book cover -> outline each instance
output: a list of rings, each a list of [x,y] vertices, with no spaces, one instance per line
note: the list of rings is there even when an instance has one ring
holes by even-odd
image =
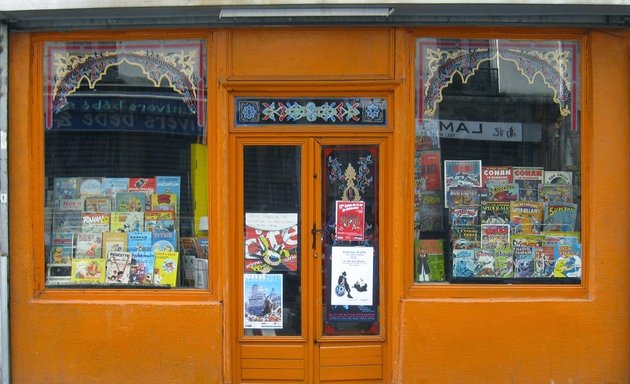
[[[110,213],[112,210],[112,201],[110,197],[98,196],[87,196],[84,200],[85,202],[84,207],[85,207],[84,211],[92,213]]]
[[[552,277],[553,275],[555,259],[555,251],[553,246],[537,246],[533,247],[534,253],[534,277]]]
[[[104,232],[102,235],[102,249],[103,253],[101,257],[106,258],[108,253],[113,252],[122,252],[127,251],[127,239],[128,237],[126,233],[116,232]]]
[[[175,220],[176,216],[175,211],[146,211],[144,214],[144,230],[152,232],[157,231],[157,232],[174,231],[175,229]]]
[[[437,282],[445,280],[444,251],[444,239],[422,239],[420,240],[415,240],[415,249],[414,253],[415,259],[415,269],[414,282]]]
[[[440,191],[425,191],[416,194],[415,221],[415,225],[416,229],[422,232],[433,231],[443,231],[443,209],[442,196]]]
[[[118,192],[128,192],[129,184],[129,178],[103,178],[101,185],[101,195],[107,197],[114,198]]]
[[[517,200],[519,195],[519,187],[517,183],[511,183],[491,181],[487,184],[489,195],[488,200],[491,201],[508,202]]]
[[[177,212],[177,195],[172,193],[164,193],[160,194],[154,193],[150,195],[150,207],[152,211],[157,211],[162,210],[173,211]]]
[[[520,233],[512,235],[512,246],[531,246],[529,247],[543,246],[545,243],[545,236],[541,234],[530,234]]]
[[[511,206],[510,202],[504,202],[482,201],[480,209],[480,224],[510,224],[510,212]]]
[[[82,212],[82,232],[87,233],[101,233],[110,231],[110,213],[96,213]]]
[[[480,200],[478,190],[478,188],[472,187],[455,187],[450,189],[449,190],[447,196],[447,206],[450,208],[454,208],[460,206],[480,206]]]
[[[75,199],[79,197],[78,188],[78,177],[55,177],[53,184],[53,196],[55,200],[62,199]]]
[[[102,233],[85,233],[81,232],[76,235],[76,249],[75,258],[85,259],[96,258],[102,258]]]
[[[544,184],[544,168],[540,167],[513,167],[514,182],[519,185],[519,196],[518,200],[525,201],[538,201],[538,196],[539,184]]]
[[[496,248],[492,251],[494,252],[495,272],[495,277],[500,278],[513,278],[514,274],[514,267],[513,248]]]
[[[479,225],[479,208],[476,206],[458,206],[460,207],[449,208],[450,220],[452,226],[456,226]]]
[[[486,249],[503,248],[507,248],[511,247],[510,236],[510,231],[511,229],[509,224],[481,224],[481,248]]]
[[[539,190],[539,201],[546,203],[553,202],[559,202],[572,203],[572,185],[562,184],[541,184]]]
[[[544,184],[553,184],[572,185],[572,171],[556,171],[546,170],[544,173]]]
[[[511,166],[482,166],[482,185],[487,186],[489,181],[497,184],[504,183],[513,183],[513,174]]]
[[[111,212],[111,232],[139,232],[143,231],[144,227],[144,216],[145,212],[134,212]]]
[[[512,234],[527,233],[532,233],[536,234],[541,232],[541,225],[543,221],[543,214],[544,212],[543,203],[539,202],[521,201],[511,201],[510,218],[510,223],[512,226]]]
[[[541,233],[544,237],[544,245],[549,245],[554,246],[557,244],[565,245],[572,244],[579,244],[580,238],[580,232],[548,232],[546,231]]]
[[[445,208],[447,203],[448,189],[456,187],[482,187],[481,174],[481,169],[482,167],[481,160],[444,160],[444,196]]]
[[[144,192],[120,192],[116,194],[115,211],[122,212],[138,212],[145,211],[147,196]]]
[[[177,240],[175,231],[153,231],[151,236],[152,240],[151,250],[155,251],[159,251],[168,252],[177,251]]]
[[[442,183],[441,182],[441,152],[437,150],[416,152],[415,165],[415,169],[416,191],[437,191],[441,190]]]
[[[341,241],[364,241],[365,221],[365,202],[359,201],[341,201],[337,200],[335,203],[336,205],[335,216],[335,239]]]
[[[69,211],[83,211],[84,209],[84,199],[80,198],[70,199],[68,199],[63,198],[58,200],[56,207],[58,210]]]
[[[144,252],[152,250],[152,232],[127,232],[127,250],[130,252]]]
[[[472,249],[480,247],[480,235],[479,226],[452,226],[450,232],[450,240],[452,249]]]
[[[95,196],[99,196],[101,192],[101,185],[102,179],[99,177],[80,177],[78,186],[79,190],[79,197]]]
[[[80,258],[72,260],[71,273],[71,282],[75,284],[103,284],[105,281],[105,260],[100,258]]]
[[[75,232],[73,233],[81,232],[83,220],[82,219],[82,211],[67,211],[55,210],[53,213],[53,226],[52,228],[53,232]]]
[[[520,278],[529,278],[533,277],[534,269],[534,256],[533,247],[526,247],[520,246],[513,248],[514,252],[515,276],[513,277]]]
[[[567,244],[569,245],[556,244],[554,247],[554,262],[553,277],[558,278],[574,277],[581,278],[581,265],[582,267],[581,258],[581,244]]]
[[[471,249],[461,249],[459,250],[453,250],[452,267],[452,276],[456,278],[459,277],[471,277],[474,275],[474,271],[475,265],[474,260],[475,250]]]
[[[128,192],[141,192],[148,196],[149,195],[155,193],[156,183],[156,179],[153,177],[142,177],[138,178],[129,178],[129,185]]]
[[[543,229],[546,231],[574,232],[576,226],[577,210],[577,204],[572,203],[550,202],[544,205],[544,222]]]
[[[51,240],[51,245],[49,261],[50,264],[61,264],[70,265],[73,257],[73,251],[74,233],[68,232],[53,232]]]
[[[155,193],[160,194],[176,194],[176,201],[178,202],[180,201],[181,183],[181,176],[156,176],[155,178],[156,182]]]
[[[129,283],[129,278],[131,267],[131,262],[132,254],[129,252],[120,252],[110,251],[106,257],[106,275],[105,284],[125,284]]]
[[[474,254],[474,277],[495,277],[495,266],[494,253],[493,249],[477,249]]]
[[[162,251],[158,250],[154,252],[155,258],[153,282],[154,285],[168,285],[172,287],[176,287],[177,281],[177,270],[179,258],[179,252],[171,251]]]
[[[153,285],[154,260],[155,260],[153,252],[149,251],[131,251],[132,257],[130,269],[129,283],[132,284],[149,285]]]

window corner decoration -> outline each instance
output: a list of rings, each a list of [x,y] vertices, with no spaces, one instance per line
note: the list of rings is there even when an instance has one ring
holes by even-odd
[[[415,136],[414,282],[419,283],[515,283],[580,284],[582,277],[582,245],[580,235],[581,190],[579,98],[579,45],[577,41],[479,40],[422,38],[417,40],[416,61],[417,100]]]

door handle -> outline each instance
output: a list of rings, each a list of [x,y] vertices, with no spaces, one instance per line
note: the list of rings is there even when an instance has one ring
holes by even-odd
[[[312,250],[315,251],[316,249],[317,244],[316,242],[317,236],[317,232],[322,232],[322,229],[317,229],[315,224],[313,224],[313,226],[311,230],[312,238]],[[315,258],[317,258],[317,254],[315,254]]]

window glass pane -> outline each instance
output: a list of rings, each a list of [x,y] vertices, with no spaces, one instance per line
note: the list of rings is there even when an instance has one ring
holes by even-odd
[[[208,288],[207,221],[207,149],[205,143],[205,44],[202,40],[183,41],[150,41],[46,43],[44,56],[45,158],[45,193],[46,285],[58,288],[123,286],[127,288]]]
[[[416,60],[417,100],[415,154],[415,211],[414,280],[418,283],[434,282],[579,283],[581,279],[580,205],[581,199],[579,76],[578,43],[573,41],[543,41],[418,39]]]

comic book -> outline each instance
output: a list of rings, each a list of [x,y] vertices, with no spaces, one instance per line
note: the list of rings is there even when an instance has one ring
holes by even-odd
[[[545,243],[545,236],[541,234],[532,234],[521,233],[517,234],[511,235],[512,239],[512,246],[528,246],[532,247],[537,246],[543,246]]]
[[[420,240],[415,240],[415,249],[414,253],[415,257],[415,267],[414,282],[436,282],[445,280],[444,253],[444,239],[422,239]]]
[[[452,265],[452,276],[456,278],[459,277],[472,277],[474,274],[475,264],[474,260],[475,250],[471,249],[462,249],[458,250],[453,250]]]
[[[76,247],[75,258],[85,259],[96,258],[102,258],[102,233],[85,233],[81,232],[76,234]]]
[[[519,193],[519,187],[517,183],[512,182],[512,183],[492,181],[489,181],[487,185],[489,195],[488,199],[489,201],[506,202],[514,201],[518,199]]]
[[[539,184],[544,184],[544,168],[540,167],[513,167],[514,182],[519,185],[519,196],[518,200],[525,201],[538,201],[538,196]]]
[[[101,192],[101,187],[102,179],[99,177],[80,177],[78,186],[79,190],[79,197],[95,196],[99,196]]]
[[[557,202],[572,203],[572,185],[562,184],[541,184],[539,190],[539,201],[546,203],[553,202]]]
[[[474,258],[474,277],[495,277],[495,268],[494,251],[491,249],[479,249],[475,251]]]
[[[101,195],[114,199],[115,199],[117,192],[128,192],[129,184],[129,178],[106,178],[108,177],[102,179],[101,188]]]
[[[511,229],[509,224],[481,224],[481,248],[485,249],[504,248],[508,248],[511,246],[510,237],[510,233]]]
[[[151,248],[154,252],[157,251],[167,251],[169,252],[178,250],[177,245],[178,245],[177,240],[176,231],[152,231],[152,244]]]
[[[153,283],[155,285],[168,285],[175,288],[177,284],[177,271],[179,260],[179,252],[171,251],[162,251],[158,250],[154,252],[155,257]]]
[[[573,178],[571,171],[556,171],[546,170],[544,173],[544,184],[553,184],[572,185]]]
[[[81,231],[84,233],[101,233],[110,231],[110,213],[94,213],[84,212],[81,214],[82,218],[82,227]]]
[[[108,253],[113,252],[122,252],[127,251],[127,239],[128,237],[126,233],[116,232],[104,232],[102,235],[102,257],[106,258]]]
[[[111,212],[111,232],[140,232],[144,230],[144,218],[145,212]]]
[[[521,246],[517,247],[513,247],[514,253],[514,261],[515,269],[514,278],[528,278],[533,277],[534,269],[534,256],[533,247]]]
[[[75,284],[103,284],[105,280],[106,263],[105,259],[97,258],[78,258],[72,260],[71,275],[71,282]]]
[[[545,204],[543,230],[550,231],[570,232],[575,231],[577,214],[577,204],[569,203],[550,202]]]
[[[555,251],[553,246],[537,246],[533,247],[534,253],[534,277],[538,277],[540,278],[553,276],[555,257]]]
[[[480,224],[510,224],[510,212],[511,206],[510,202],[504,202],[482,201],[480,211]]]
[[[581,279],[582,255],[582,249],[581,244],[569,244],[565,245],[561,244],[556,244],[554,247],[554,267],[552,275],[556,278],[576,277]]]
[[[479,226],[473,225],[464,225],[462,226],[452,226],[450,229],[450,237],[453,243],[454,242],[459,239],[465,239],[472,242],[476,242],[480,241],[480,230]]]
[[[515,234],[525,233],[527,234],[532,233],[536,234],[541,232],[541,225],[543,221],[543,214],[544,212],[543,203],[539,202],[521,201],[511,201],[510,218],[510,223],[512,226],[512,233]]]
[[[443,231],[443,208],[441,191],[424,191],[416,194],[415,219],[416,230],[423,232],[430,231]]]
[[[176,196],[175,202],[180,202],[181,182],[181,176],[155,176],[156,183],[155,192],[157,194],[175,194]]]
[[[56,209],[64,211],[83,211],[84,207],[84,199],[81,198],[69,199],[62,198],[62,199],[57,200]]]
[[[482,166],[482,185],[487,186],[489,182],[500,184],[501,183],[513,183],[513,174],[511,166]]]
[[[167,232],[175,230],[175,220],[176,216],[175,211],[146,211],[144,214],[144,230],[151,232]]]
[[[457,207],[449,209],[450,218],[450,222],[452,226],[468,225],[479,225],[479,207],[475,206],[459,206]]]
[[[150,207],[152,211],[158,211],[162,210],[173,211],[177,212],[178,203],[177,200],[177,195],[173,193],[166,193],[160,194],[154,193],[150,195]]]
[[[143,252],[150,251],[152,247],[152,232],[127,232],[127,248],[128,252]]]
[[[110,251],[106,257],[106,275],[105,284],[125,284],[129,283],[129,278],[131,267],[131,262],[132,254],[129,252],[120,252]]]
[[[84,206],[84,211],[92,213],[110,213],[112,210],[112,201],[110,197],[98,196],[88,196],[83,200],[85,201]]]
[[[441,190],[442,183],[441,182],[441,152],[437,150],[416,152],[415,157],[415,169],[416,191],[437,191]]]
[[[513,248],[493,248],[494,255],[495,269],[495,277],[500,278],[512,278],[514,275],[514,267]]]
[[[445,208],[447,208],[446,203],[447,203],[448,189],[456,187],[482,187],[481,174],[481,160],[444,160],[444,198]]]
[[[554,246],[557,244],[565,245],[570,244],[579,244],[580,238],[580,232],[548,232],[546,231],[541,233],[544,237],[544,245]]]
[[[83,220],[82,219],[82,211],[68,211],[55,210],[53,213],[53,223],[52,232],[71,232],[76,233],[81,232]]]
[[[64,199],[75,199],[79,197],[78,188],[78,177],[55,177],[53,184],[53,197],[55,200]]]
[[[479,206],[480,202],[478,188],[472,187],[454,187],[449,190],[447,196],[447,205],[449,208],[453,208],[461,206]]]
[[[51,240],[51,246],[49,258],[49,264],[57,264],[70,265],[73,257],[74,237],[74,233],[70,232],[53,232]]]
[[[129,212],[136,211],[138,212],[145,211],[147,198],[146,194],[142,192],[117,192],[115,199],[115,211],[122,212]]]
[[[153,284],[154,263],[155,259],[153,252],[149,251],[131,251],[132,257],[130,269],[129,282],[130,284],[151,285]]]

